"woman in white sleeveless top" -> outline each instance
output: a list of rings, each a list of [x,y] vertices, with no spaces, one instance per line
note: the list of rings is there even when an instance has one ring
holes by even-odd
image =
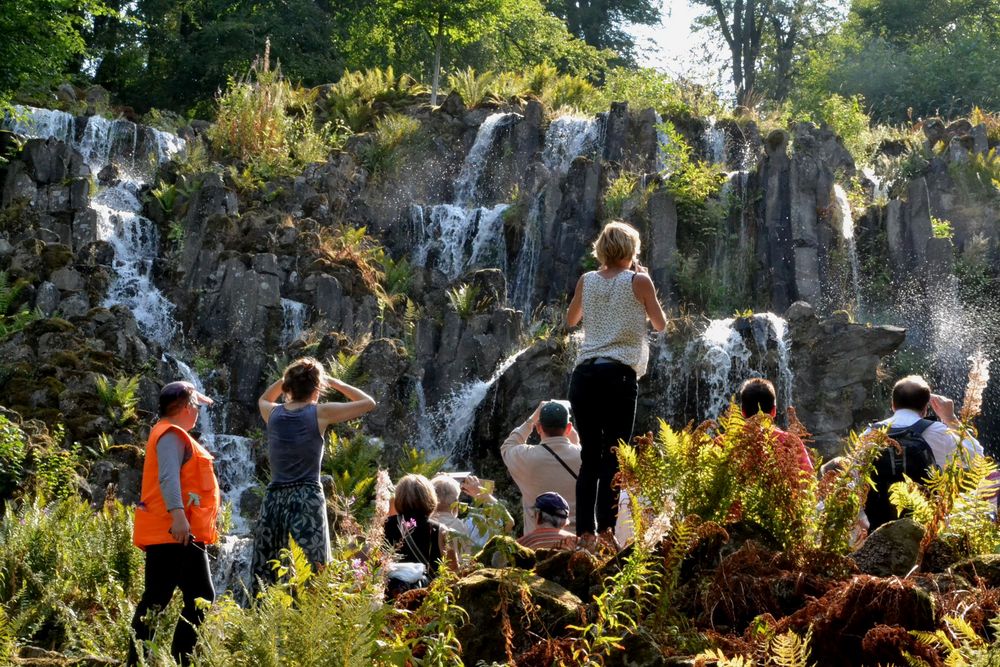
[[[613,532],[617,521],[618,491],[611,486],[618,469],[617,458],[612,450],[620,440],[629,442],[634,424],[638,378],[645,374],[648,357],[647,319],[658,332],[664,329],[666,320],[652,281],[645,268],[638,261],[641,245],[640,236],[634,228],[622,222],[609,222],[593,245],[593,252],[601,266],[599,270],[586,273],[579,279],[567,315],[568,326],[573,327],[582,321],[584,338],[571,379],[569,397],[582,447],[582,463],[577,482],[577,534],[586,542],[609,530]]]

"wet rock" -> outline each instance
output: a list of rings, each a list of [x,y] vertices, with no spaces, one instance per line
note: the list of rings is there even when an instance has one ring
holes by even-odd
[[[791,306],[785,314],[788,326],[792,367],[795,374],[795,393],[798,418],[813,435],[815,445],[826,459],[840,454],[844,434],[850,429],[859,429],[874,421],[881,413],[882,405],[875,414],[865,403],[877,380],[877,370],[882,358],[897,350],[905,340],[905,330],[889,326],[869,326],[852,323],[845,318],[831,317],[822,321],[808,303],[798,302]]]
[[[505,655],[504,623],[497,620],[505,616],[509,618],[514,654],[524,652],[533,643],[532,636],[563,636],[567,624],[579,622],[582,603],[579,598],[560,586],[528,571],[484,569],[462,578],[455,584],[456,602],[469,613],[468,622],[456,629],[456,636],[463,647],[463,662],[474,664],[481,660],[491,663]],[[522,591],[531,597],[532,610],[524,609],[522,601]],[[519,630],[530,626],[532,635]]]
[[[905,576],[913,569],[917,562],[920,543],[924,535],[924,528],[908,516],[904,518],[884,524],[872,533],[858,550],[850,555],[862,572],[876,576]]]
[[[63,317],[68,319],[77,317],[81,317],[87,314],[91,307],[88,297],[82,293],[75,293],[60,302],[59,312]]]
[[[51,281],[59,290],[71,292],[77,292],[82,290],[84,285],[83,279],[79,272],[73,269],[67,268],[62,268],[52,272],[51,277]]]
[[[53,283],[46,281],[41,284],[36,291],[35,298],[35,307],[46,317],[50,317],[56,310],[59,304],[60,298],[59,289]]]

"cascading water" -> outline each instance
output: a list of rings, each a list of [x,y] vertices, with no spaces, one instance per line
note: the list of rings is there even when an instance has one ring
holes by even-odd
[[[431,207],[429,216],[421,207],[415,206],[411,210],[411,223],[418,239],[413,252],[413,262],[424,266],[434,251],[435,266],[453,280],[473,266],[492,266],[505,269],[506,248],[503,230],[503,213],[509,207],[504,203],[489,208],[477,206],[479,187],[497,131],[521,117],[514,113],[496,113],[487,117],[478,130],[476,140],[465,159],[454,189],[454,202]]]
[[[705,130],[703,137],[703,141],[708,159],[713,163],[720,164],[725,164],[727,161],[726,133],[723,128],[718,127],[715,118],[709,118],[709,123]]]
[[[283,314],[283,323],[281,341],[282,347],[286,347],[297,340],[304,332],[309,313],[308,306],[303,303],[282,297],[280,301]]]
[[[141,215],[142,207],[138,193],[159,164],[184,148],[184,142],[175,136],[123,120],[110,120],[97,116],[81,119],[85,124],[79,141],[78,119],[64,112],[16,106],[14,116],[6,121],[7,128],[28,138],[55,139],[65,142],[79,152],[94,176],[110,164],[118,169],[119,179],[100,191],[90,204],[97,216],[97,236],[111,245],[115,252],[115,278],[109,289],[105,306],[124,305],[132,311],[144,335],[166,347],[176,331],[172,305],[151,280],[152,265],[157,255],[159,240],[154,223]]]
[[[574,159],[599,147],[601,133],[599,120],[594,117],[581,117],[566,115],[553,120],[546,133],[541,162],[550,170],[560,174],[567,173]]]
[[[419,416],[420,421],[431,425],[431,429],[421,430],[424,437],[430,436],[430,440],[422,442],[422,448],[428,452],[453,456],[467,438],[473,427],[478,409],[488,394],[491,388],[528,348],[526,347],[517,351],[500,362],[495,371],[486,380],[475,380],[462,386],[440,401],[431,414]]]
[[[853,293],[853,303],[856,315],[860,315],[863,307],[863,300],[860,283],[860,266],[854,234],[854,221],[850,202],[844,189],[839,185],[834,184],[834,196],[833,209],[836,225],[839,229],[846,245],[851,271],[851,281]]]
[[[725,409],[743,381],[751,377],[761,377],[774,373],[777,377],[769,377],[774,383],[778,392],[779,412],[793,404],[794,375],[791,367],[786,322],[779,316],[770,312],[755,314],[749,318],[731,318],[712,320],[699,339],[691,344],[685,352],[685,366],[690,368],[693,360],[700,360],[702,367],[702,380],[707,387],[707,398],[701,418],[717,418]],[[771,363],[766,359],[773,343],[774,355]],[[746,333],[752,339],[755,349],[751,351]]]

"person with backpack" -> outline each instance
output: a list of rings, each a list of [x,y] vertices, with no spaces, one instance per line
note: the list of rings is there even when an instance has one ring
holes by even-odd
[[[983,448],[975,438],[968,436],[960,442],[955,430],[960,423],[955,413],[954,400],[932,393],[929,384],[920,376],[912,375],[903,378],[894,385],[892,392],[892,406],[893,414],[890,418],[875,424],[869,429],[886,428],[888,436],[899,444],[900,448],[888,447],[877,457],[872,478],[874,487],[868,494],[864,510],[873,531],[883,524],[899,517],[889,498],[889,488],[896,482],[903,481],[904,475],[918,483],[923,483],[933,468],[944,468],[961,447],[971,456],[983,455]],[[926,419],[930,408],[940,421]]]
[[[576,514],[575,507],[577,477],[581,466],[581,448],[579,437],[570,420],[569,410],[563,401],[542,401],[531,415],[520,425],[513,429],[501,447],[501,456],[522,496],[523,521],[524,527],[522,535],[527,535],[536,529],[534,503],[537,497],[549,491],[557,493],[566,500],[569,506],[567,530],[575,530]],[[529,438],[536,431],[540,439],[537,445],[528,444]]]

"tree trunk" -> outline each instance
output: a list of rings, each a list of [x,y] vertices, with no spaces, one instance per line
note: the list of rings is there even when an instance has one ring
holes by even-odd
[[[435,38],[435,51],[432,80],[431,106],[437,106],[437,101],[440,81],[441,61],[444,37],[443,32],[443,14],[439,13],[437,31]]]

